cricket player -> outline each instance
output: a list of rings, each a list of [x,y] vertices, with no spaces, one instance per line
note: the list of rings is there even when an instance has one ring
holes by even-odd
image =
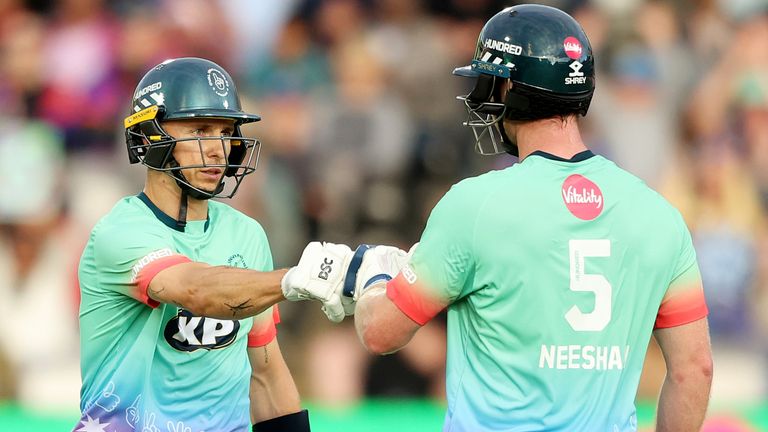
[[[321,300],[330,319],[338,321],[345,315],[336,289],[341,285],[341,267],[352,252],[345,246],[310,243],[296,268],[274,270],[269,244],[261,224],[212,197],[233,197],[244,177],[256,169],[259,141],[242,136],[240,125],[261,119],[242,111],[235,85],[228,73],[214,62],[193,57],[164,61],[149,71],[140,81],[133,96],[132,114],[124,120],[129,161],[148,167],[144,191],[123,199],[94,226],[79,265],[81,354],[81,417],[73,430],[77,432],[231,432],[252,431],[309,431],[308,412],[301,409],[299,396],[275,337],[279,315],[276,303],[283,300]]]
[[[584,147],[576,117],[587,113],[595,86],[594,61],[590,44],[582,28],[571,16],[553,7],[521,4],[501,11],[484,24],[471,65],[454,70],[454,74],[475,79],[475,88],[463,100],[480,154],[507,152],[519,157],[520,162],[508,168],[467,179],[453,186],[433,209],[419,244],[410,258],[397,251],[361,248],[351,262],[369,275],[347,283],[346,300],[362,342],[372,353],[387,354],[404,347],[418,329],[446,307],[448,316],[447,401],[444,432],[506,431],[589,431],[621,432],[638,430],[634,401],[649,340],[653,334],[662,349],[668,371],[658,401],[657,432],[698,431],[704,419],[712,377],[712,363],[704,296],[691,235],[678,211],[642,181]]]

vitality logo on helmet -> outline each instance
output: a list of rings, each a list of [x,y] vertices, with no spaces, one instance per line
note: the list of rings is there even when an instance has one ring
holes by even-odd
[[[580,58],[582,54],[582,48],[581,44],[577,38],[570,36],[564,40],[563,44],[566,55],[571,59],[576,60]]]

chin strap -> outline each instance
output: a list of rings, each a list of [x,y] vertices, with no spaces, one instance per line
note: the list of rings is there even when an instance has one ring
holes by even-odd
[[[183,231],[185,229],[187,216],[188,199],[187,188],[181,188],[180,202],[179,209],[179,213],[176,222],[178,228]]]

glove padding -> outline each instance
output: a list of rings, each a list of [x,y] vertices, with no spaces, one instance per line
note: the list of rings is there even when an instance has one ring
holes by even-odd
[[[322,310],[332,322],[341,322],[345,315],[340,296],[343,286],[344,277],[353,255],[351,250],[347,245],[329,243],[311,242],[305,248],[297,266],[291,268],[284,276],[281,282],[281,287],[285,298],[291,301],[308,300],[317,300],[323,303]]]
[[[361,244],[356,250],[352,258],[344,281],[341,299],[345,314],[350,315],[354,314],[355,304],[366,288],[380,281],[388,281],[395,277],[408,262],[416,246],[415,244],[408,253],[396,247],[383,245],[371,245]]]

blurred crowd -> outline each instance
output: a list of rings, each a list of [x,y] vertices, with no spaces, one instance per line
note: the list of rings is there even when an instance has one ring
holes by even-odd
[[[408,248],[417,239],[436,200],[458,179],[515,164],[513,156],[483,157],[475,154],[469,132],[461,124],[466,114],[455,96],[469,92],[470,81],[450,75],[453,68],[469,63],[482,24],[499,9],[516,2],[491,0],[217,0],[0,0],[0,325],[0,397],[33,409],[76,411],[79,389],[76,267],[90,228],[122,196],[139,193],[145,168],[128,164],[122,127],[137,80],[152,66],[170,57],[196,56],[213,60],[231,72],[247,110],[260,114],[264,120],[243,130],[263,142],[258,170],[244,182],[232,204],[264,224],[278,268],[295,264],[306,242],[317,239],[350,244],[385,243]],[[555,0],[542,2],[568,11],[583,25],[592,43],[598,69],[597,89],[589,114],[583,121],[587,144],[657,189],[681,210],[693,234],[709,305],[716,369],[713,399],[724,403],[764,399],[768,393],[768,32],[768,0]],[[329,325],[316,304],[283,304],[279,339],[304,398],[323,404],[344,406],[367,396],[443,397],[444,317],[437,317],[403,352],[384,358],[371,358],[358,343],[351,323]],[[640,397],[654,398],[664,366],[652,345]]]

